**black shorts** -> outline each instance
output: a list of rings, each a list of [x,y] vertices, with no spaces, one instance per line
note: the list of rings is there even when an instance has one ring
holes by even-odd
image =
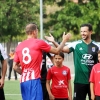
[[[59,98],[55,98],[54,100],[68,100],[68,98],[61,98],[63,99]]]
[[[3,89],[4,88],[0,89],[0,100],[5,100],[5,97]]]
[[[90,89],[90,84],[84,84],[74,83],[74,95],[73,100],[86,100],[86,97],[88,93],[88,96],[89,100],[91,100]]]
[[[43,100],[49,100],[49,96],[46,88],[46,83],[41,83],[42,87],[43,95]]]
[[[100,96],[97,96],[96,94],[95,99],[96,100],[100,100]]]
[[[5,97],[3,88],[1,88],[0,91],[0,100],[5,100]],[[0,78],[1,80],[1,75]]]

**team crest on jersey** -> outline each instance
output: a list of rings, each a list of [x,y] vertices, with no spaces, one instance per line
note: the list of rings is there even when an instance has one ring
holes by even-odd
[[[92,51],[95,52],[95,47],[92,47]]]
[[[63,71],[62,72],[63,75],[67,75],[67,71],[65,70]]]

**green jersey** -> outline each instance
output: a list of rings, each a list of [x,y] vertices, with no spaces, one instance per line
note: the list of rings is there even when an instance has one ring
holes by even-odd
[[[73,52],[74,62],[75,72],[75,76],[74,83],[89,84],[89,78],[91,70],[94,64],[96,64],[98,61],[98,55],[97,53],[99,49],[100,51],[100,44],[99,46],[96,42],[92,41],[91,42],[90,44],[86,44],[86,43],[82,41],[84,40],[79,40],[79,41],[74,42],[68,45],[68,46],[70,50],[70,52]]]

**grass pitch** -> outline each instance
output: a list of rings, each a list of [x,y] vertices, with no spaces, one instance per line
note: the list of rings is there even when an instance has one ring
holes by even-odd
[[[9,81],[7,80],[5,81],[4,90],[6,100],[22,100],[20,90],[20,84],[19,80],[11,80]]]
[[[5,96],[6,100],[22,100],[20,89],[20,81],[18,80],[9,80],[11,81],[7,80],[5,82],[4,88]],[[73,80],[72,82],[72,92],[73,90]],[[88,100],[88,99],[89,98],[85,99]]]

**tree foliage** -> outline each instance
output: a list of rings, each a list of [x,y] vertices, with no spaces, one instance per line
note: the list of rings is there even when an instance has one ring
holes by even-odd
[[[0,1],[0,13],[1,11],[0,20],[0,28],[1,26],[0,30],[1,40],[6,41],[11,41],[18,36],[22,36],[23,34],[23,30],[26,24],[26,23],[31,22],[39,22],[38,18],[40,17],[38,17],[39,11],[39,5],[37,1],[35,0],[34,2],[30,0],[10,0],[6,1]]]
[[[80,38],[80,25],[84,23],[91,23],[93,26],[94,31],[93,32],[92,38],[97,41],[100,41],[100,31],[99,33],[100,25],[100,0],[88,0],[88,2],[83,2],[83,0],[79,0],[79,3],[75,3],[71,1],[73,0],[43,0],[43,10],[44,24],[43,22],[44,30],[44,34],[48,35],[48,33],[52,33],[55,38],[57,41],[61,41],[61,39],[63,32],[71,32],[73,35],[73,37],[71,41],[76,40]],[[27,23],[32,22],[34,22],[38,24],[39,26],[40,20],[39,22],[40,4],[39,0],[0,0],[0,41],[10,43],[15,40],[19,41],[24,39],[25,38],[24,29]],[[51,6],[52,12],[48,13],[47,12],[48,8],[46,7]],[[56,10],[52,8],[55,7],[57,6]],[[10,47],[10,44],[6,46]]]
[[[1,42],[7,42],[7,49],[9,50],[7,50],[9,53],[11,42],[14,41],[20,41],[24,39],[25,38],[25,34],[24,29],[27,23],[32,22],[40,23],[39,22],[39,5],[38,0],[3,0],[1,1],[0,2],[0,14],[1,12],[0,17],[0,38]]]
[[[54,5],[55,3],[60,7],[62,7],[62,9],[58,11],[57,10],[54,14],[50,14],[47,16],[51,19],[47,22],[49,23],[44,23],[44,28],[47,34],[48,32],[46,30],[51,30],[51,31],[53,35],[56,39],[56,40],[60,41],[62,33],[65,31],[66,32],[72,32],[74,36],[73,36],[72,40],[75,40],[80,38],[80,34],[79,36],[80,30],[80,25],[84,23],[91,23],[93,26],[94,31],[93,34],[93,39],[97,40],[95,41],[100,41],[99,38],[100,40],[100,31],[99,33],[100,25],[100,0],[90,0],[89,2],[85,2],[85,3],[80,0],[78,4],[75,3],[70,1],[71,0],[55,0],[55,1]],[[53,5],[53,2],[52,3]]]

